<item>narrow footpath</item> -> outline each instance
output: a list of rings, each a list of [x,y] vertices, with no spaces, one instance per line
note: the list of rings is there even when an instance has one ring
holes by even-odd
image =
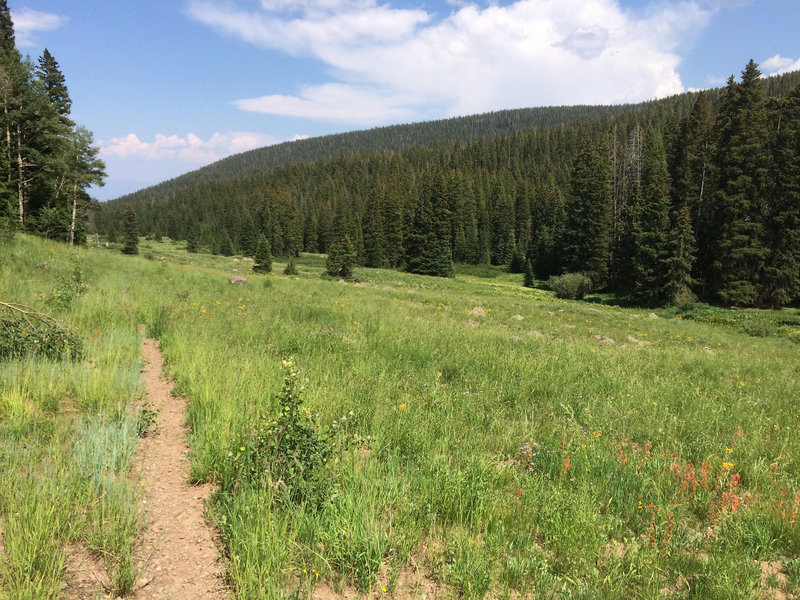
[[[229,597],[223,579],[223,564],[213,530],[203,519],[204,502],[213,489],[211,485],[190,485],[188,471],[185,417],[186,413],[186,400],[171,394],[171,384],[163,375],[163,357],[155,339],[144,338],[141,351],[146,363],[143,371],[150,409],[161,412],[156,421],[156,430],[141,441],[134,462],[134,469],[141,471],[148,525],[138,552],[138,559],[146,561],[146,566],[136,583],[133,597],[138,600],[193,600],[198,599],[223,600]]]

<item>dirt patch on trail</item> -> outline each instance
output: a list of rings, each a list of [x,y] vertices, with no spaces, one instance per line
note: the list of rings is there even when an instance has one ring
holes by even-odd
[[[171,394],[171,383],[166,380],[162,372],[163,358],[155,340],[145,337],[142,347],[142,354],[147,363],[143,369],[150,408],[161,413],[157,420],[157,430],[141,441],[134,460],[134,470],[140,471],[144,488],[144,506],[148,522],[137,556],[146,565],[136,583],[133,597],[139,600],[161,599],[182,600],[202,599],[221,600],[229,596],[223,581],[224,569],[215,533],[203,518],[204,503],[212,489],[212,485],[190,485],[188,472],[185,417],[187,401]]]

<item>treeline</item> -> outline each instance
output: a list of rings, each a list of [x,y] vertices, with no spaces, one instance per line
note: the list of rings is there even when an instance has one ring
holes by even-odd
[[[71,103],[64,77],[56,60],[46,49],[36,63],[21,55],[16,48],[13,24],[6,0],[0,0],[0,144],[0,233],[8,235],[19,229],[71,243],[84,244],[86,239],[86,220],[91,201],[86,189],[93,184],[102,185],[105,166],[98,158],[98,148],[94,146],[92,133],[70,119]]]
[[[640,303],[654,305],[694,296],[728,305],[782,306],[798,298],[800,229],[798,188],[800,145],[800,78],[795,74],[764,80],[751,60],[738,82],[732,77],[725,88],[670,98],[584,121],[378,153],[347,153],[329,160],[299,162],[236,178],[187,177],[181,185],[154,188],[108,204],[94,217],[98,231],[116,237],[123,208],[134,200],[140,231],[156,237],[187,239],[216,253],[254,255],[259,238],[265,236],[274,254],[295,255],[301,251],[324,252],[346,236],[355,246],[358,264],[446,276],[452,272],[452,261],[507,265],[514,271],[532,270],[539,279],[572,271],[590,275],[595,287],[630,294]]]

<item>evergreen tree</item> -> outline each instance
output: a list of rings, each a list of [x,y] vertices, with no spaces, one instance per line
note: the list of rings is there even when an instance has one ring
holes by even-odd
[[[259,238],[254,259],[253,271],[260,273],[270,273],[272,270],[272,257],[268,239],[263,233]]]
[[[386,246],[384,217],[381,211],[383,203],[376,201],[371,201],[367,207],[363,223],[364,253],[365,253],[364,262],[366,266],[374,268],[384,268],[388,266],[387,250]]]
[[[15,34],[12,20],[9,9],[7,5],[7,0],[0,0],[0,52],[12,51],[16,50],[15,41]]]
[[[742,74],[742,81],[738,84],[731,78],[724,94],[718,121],[719,130],[712,228],[714,236],[710,249],[713,257],[708,280],[709,292],[727,305],[752,305],[758,300],[768,250],[765,245],[764,216],[764,197],[768,160],[766,149],[768,135],[764,94],[757,65],[751,60]]]
[[[241,226],[239,238],[239,245],[242,255],[250,257],[254,256],[258,240],[256,226],[254,221],[249,211],[246,209],[241,223]]]
[[[288,276],[295,275],[298,273],[294,257],[290,255],[288,259],[287,263],[284,269],[283,274]]]
[[[686,204],[690,210],[697,246],[705,256],[710,252],[709,244],[712,234],[709,230],[710,225],[709,200],[713,195],[712,188],[713,175],[712,170],[715,147],[714,122],[706,93],[700,92],[686,121],[683,134],[679,142],[682,147],[682,157],[674,175],[673,184],[675,188],[677,205]],[[703,273],[709,271],[705,262],[701,267]]]
[[[667,271],[664,286],[664,299],[669,302],[674,302],[689,299],[694,299],[692,288],[695,282],[692,277],[692,270],[695,259],[695,237],[692,229],[690,211],[687,204],[683,204],[677,210],[675,216],[675,222],[670,235],[670,247],[667,262]]]
[[[187,253],[198,253],[199,249],[197,231],[193,225],[189,230],[187,237]]]
[[[45,48],[42,55],[39,59],[38,64],[37,74],[39,78],[43,83],[46,92],[51,104],[54,106],[62,124],[71,127],[76,124],[69,118],[72,103],[68,91],[65,78],[58,63],[49,51]]]
[[[535,284],[534,274],[532,260],[528,259],[525,264],[524,280],[523,285],[528,288],[533,288]]]
[[[779,105],[775,121],[781,124],[776,139],[772,169],[772,186],[766,220],[766,240],[769,250],[764,273],[763,288],[758,304],[778,308],[795,300],[800,296],[800,84]]]
[[[124,214],[124,222],[122,227],[123,231],[123,242],[122,253],[130,255],[138,254],[139,235],[136,214],[132,205],[128,204],[125,209]]]
[[[570,197],[568,207],[568,218],[564,238],[564,253],[567,267],[569,271],[586,273],[592,280],[594,286],[599,290],[606,285],[608,276],[610,210],[611,191],[610,186],[610,167],[587,135],[581,142],[578,154],[573,164],[570,180]]]
[[[234,250],[232,242],[230,236],[227,231],[223,231],[220,236],[219,241],[218,253],[223,256],[229,257],[234,255]]]
[[[413,273],[446,277],[453,277],[450,211],[444,180],[440,170],[432,169],[423,174],[420,184],[412,218],[411,229],[407,237],[406,252],[406,270]]]
[[[518,247],[513,251],[509,267],[509,272],[517,274],[525,272],[526,266],[526,260],[525,253],[522,249]]]
[[[651,128],[645,132],[642,154],[642,202],[640,216],[634,229],[635,252],[633,263],[634,278],[633,283],[633,293],[637,301],[649,305],[654,305],[665,301],[669,253],[670,218],[669,213],[670,206],[669,185],[666,158],[661,135]]]
[[[349,236],[345,235],[344,237],[336,239],[331,245],[326,261],[326,271],[330,276],[348,279],[352,277],[353,273],[353,269],[356,263],[356,250]]]

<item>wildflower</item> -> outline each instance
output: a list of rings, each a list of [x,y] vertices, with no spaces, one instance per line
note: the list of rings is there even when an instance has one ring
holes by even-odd
[[[400,403],[402,404],[398,405],[398,409],[403,410],[406,408],[406,404],[404,403]]]
[[[731,453],[733,452],[733,448],[726,448],[726,452]]]
[[[593,434],[595,438],[600,438],[602,435],[603,434],[599,431],[595,431]]]
[[[353,321],[353,324],[357,326],[358,326],[361,324],[357,321]]]
[[[729,462],[726,462],[722,463],[722,468],[727,470],[732,468],[734,465],[733,463]]]
[[[441,371],[437,371],[436,373],[437,377],[442,377],[442,373]]]

